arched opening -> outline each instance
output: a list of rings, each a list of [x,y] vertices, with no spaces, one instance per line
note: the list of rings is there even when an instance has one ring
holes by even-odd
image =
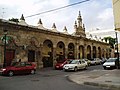
[[[102,48],[98,47],[98,58],[101,58],[101,49]]]
[[[42,49],[43,53],[42,51],[43,55],[43,59],[42,57],[43,64],[43,67],[52,67],[53,65],[53,43],[49,40],[45,40],[43,43],[43,51]]]
[[[61,41],[57,43],[57,45],[56,52],[57,56],[56,60],[59,61],[63,61],[65,58],[65,46],[63,42]]]
[[[97,47],[93,46],[93,58],[96,58],[96,48]]]
[[[105,51],[106,50],[102,49],[102,57],[105,58]]]
[[[75,55],[74,50],[74,44],[73,43],[69,43],[68,48],[68,59],[74,59],[75,58],[74,55]]]
[[[91,59],[91,46],[89,44],[87,47],[87,59]]]
[[[78,54],[79,58],[80,59],[84,58],[84,48],[81,44],[81,46],[79,46],[79,56]]]

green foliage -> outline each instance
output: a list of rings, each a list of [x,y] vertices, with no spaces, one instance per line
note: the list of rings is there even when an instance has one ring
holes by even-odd
[[[114,47],[116,40],[116,38],[113,38],[109,36],[110,37],[104,37],[104,38],[107,43],[107,40],[109,40],[109,44],[111,45],[111,48],[115,48]]]
[[[17,22],[18,24],[19,20],[16,18],[11,18],[13,19],[9,19],[9,21]]]

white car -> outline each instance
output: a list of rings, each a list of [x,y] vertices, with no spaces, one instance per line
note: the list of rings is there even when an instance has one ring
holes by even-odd
[[[95,59],[91,59],[91,65],[95,65],[102,64],[102,60],[98,58],[93,58]]]
[[[79,69],[87,69],[87,65],[88,66],[86,61],[82,59],[78,60],[72,60],[72,62],[70,62],[70,63],[63,66],[63,70],[65,71],[70,70],[77,71]]]
[[[103,64],[103,68],[106,69],[112,69],[116,68],[115,63],[117,59],[118,58],[110,58]],[[119,60],[119,65],[120,63],[120,58]]]

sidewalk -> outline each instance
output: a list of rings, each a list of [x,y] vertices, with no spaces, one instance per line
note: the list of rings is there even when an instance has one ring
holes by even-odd
[[[91,71],[79,72],[79,71],[74,74],[73,74],[69,76],[68,75],[68,79],[78,84],[90,85],[95,86],[99,86],[97,87],[113,90],[120,90],[120,70],[114,69],[116,70],[95,70]]]

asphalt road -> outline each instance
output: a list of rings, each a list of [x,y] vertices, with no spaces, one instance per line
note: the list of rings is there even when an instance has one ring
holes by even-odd
[[[67,77],[69,75],[75,72],[65,72],[61,70],[54,70],[51,68],[46,68],[44,69],[36,71],[38,72],[34,75],[25,75],[19,76],[21,75],[10,77],[0,76],[0,90],[106,90],[104,89],[103,89],[96,87],[84,85],[79,85],[75,83],[68,80]],[[89,70],[81,70],[77,72],[85,72],[97,69],[103,69],[101,65],[97,65],[99,66],[92,66],[87,69]]]

